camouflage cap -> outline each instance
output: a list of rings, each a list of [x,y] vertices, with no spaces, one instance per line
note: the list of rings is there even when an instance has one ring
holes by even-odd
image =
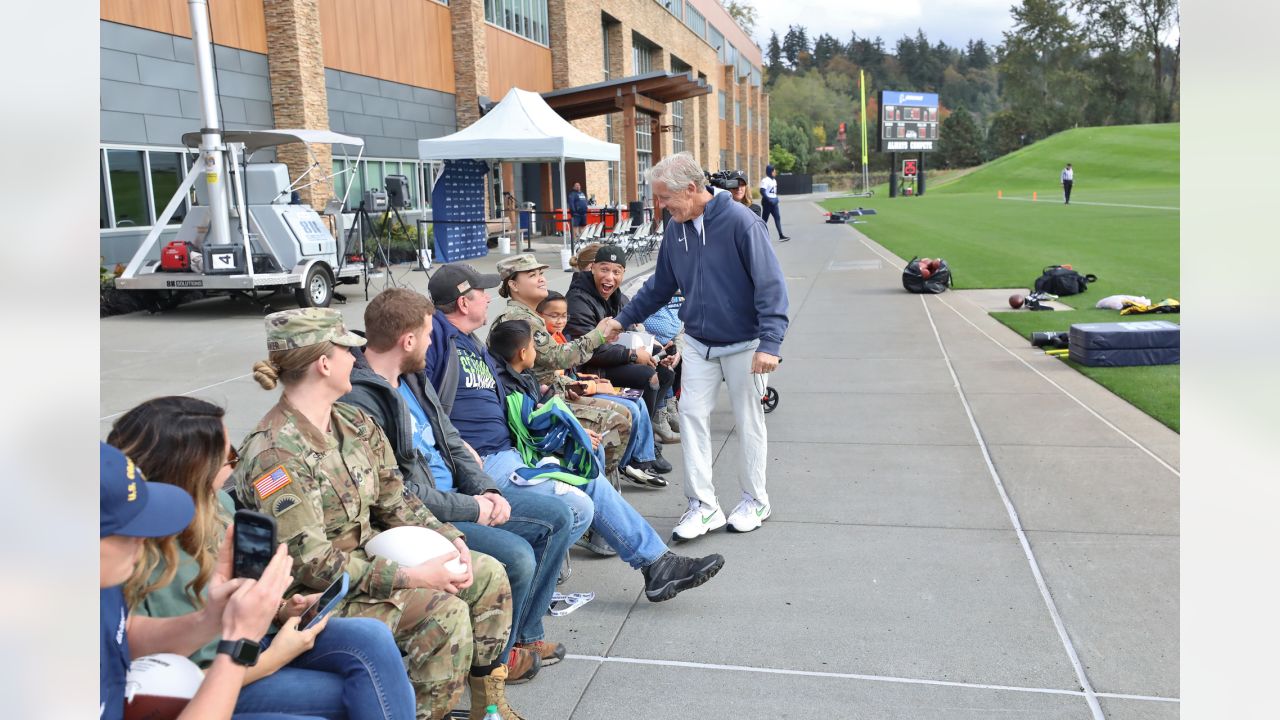
[[[341,314],[335,310],[324,308],[301,308],[272,313],[265,318],[268,351],[272,352],[306,347],[327,341],[346,347],[360,347],[366,345],[366,339],[346,330]]]
[[[505,280],[519,272],[550,268],[548,264],[538,262],[532,253],[524,253],[500,260],[497,264],[496,268],[500,277]]]

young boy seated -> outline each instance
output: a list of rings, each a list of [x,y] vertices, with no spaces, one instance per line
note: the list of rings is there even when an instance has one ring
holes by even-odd
[[[524,417],[507,417],[513,434],[521,445],[536,444],[540,451],[559,443],[562,456],[559,467],[548,471],[528,466],[515,470],[523,481],[510,485],[510,492],[536,491],[547,482],[563,482],[576,486],[582,493],[552,493],[566,502],[576,502],[584,493],[593,506],[592,530],[614,549],[622,560],[643,572],[646,598],[654,602],[668,600],[680,592],[706,582],[722,569],[724,558],[716,553],[699,559],[673,554],[645,519],[598,473],[593,477],[571,476],[590,462],[584,454],[594,451],[583,446],[595,443],[583,429],[571,413],[557,410],[558,399],[546,412],[554,415],[555,428],[544,430],[540,438],[531,438]],[[500,322],[491,330],[488,341],[490,352],[496,362],[499,383],[508,396],[503,399],[510,411],[533,405],[535,410],[542,408],[545,391],[531,371],[536,358],[536,344],[529,324],[521,319]],[[522,456],[528,448],[519,446]],[[544,414],[530,412],[531,417]]]
[[[620,463],[624,475],[632,482],[642,486],[664,487],[667,483],[659,477],[673,469],[669,462],[655,454],[654,430],[651,419],[638,395],[628,396],[611,384],[609,380],[593,375],[577,373],[575,368],[565,372],[580,381],[582,394],[603,398],[622,404],[628,409],[632,422],[629,441],[623,453]],[[563,332],[568,320],[568,306],[566,298],[558,292],[550,291],[545,299],[538,304],[537,311],[555,341],[561,344],[568,342]]]

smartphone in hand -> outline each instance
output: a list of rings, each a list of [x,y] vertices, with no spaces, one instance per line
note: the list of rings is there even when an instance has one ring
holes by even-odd
[[[348,573],[344,572],[324,591],[320,598],[303,612],[299,619],[298,628],[303,630],[308,629],[326,615],[333,611],[344,598],[348,591],[349,579]]]
[[[276,550],[276,524],[274,518],[255,511],[241,510],[236,512],[234,522],[233,545],[234,552],[233,559],[234,577],[257,579],[261,577]]]

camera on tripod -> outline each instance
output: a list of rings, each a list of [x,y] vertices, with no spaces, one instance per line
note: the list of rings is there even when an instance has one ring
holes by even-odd
[[[723,170],[709,175],[708,179],[711,185],[722,190],[729,191],[737,189],[740,184],[747,184],[747,179],[744,173],[739,170]]]

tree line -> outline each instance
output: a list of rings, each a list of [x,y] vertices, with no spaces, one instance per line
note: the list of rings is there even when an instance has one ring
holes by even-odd
[[[781,38],[774,30],[765,49],[765,83],[770,96],[770,159],[780,170],[818,173],[860,168],[860,133],[858,111],[858,71],[866,73],[868,135],[872,169],[887,169],[888,154],[873,154],[879,128],[877,95],[881,89],[939,93],[940,106],[939,148],[929,160],[931,166],[969,167],[1071,127],[1170,122],[1179,120],[1179,39],[1167,44],[1179,18],[1177,0],[1022,0],[1011,8],[1013,24],[994,48],[980,38],[955,48],[942,41],[931,42],[924,31],[900,38],[891,49],[881,37],[850,36],[847,42],[824,32],[813,39],[804,26],[790,26]],[[842,143],[838,133],[843,122],[846,132]]]

